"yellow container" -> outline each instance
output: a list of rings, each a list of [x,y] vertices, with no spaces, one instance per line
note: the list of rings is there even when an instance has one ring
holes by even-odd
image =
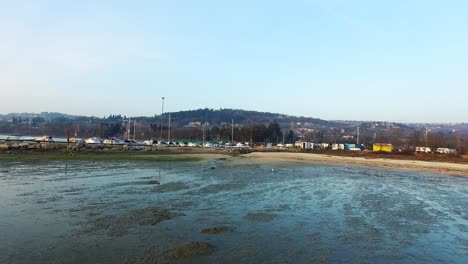
[[[373,146],[373,151],[376,152],[392,152],[392,145],[390,144],[374,143]]]

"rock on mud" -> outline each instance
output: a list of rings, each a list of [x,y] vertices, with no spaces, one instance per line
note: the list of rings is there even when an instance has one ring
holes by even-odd
[[[20,143],[18,144],[19,148],[24,149],[28,149],[30,145],[29,143]]]
[[[19,149],[20,147],[18,143],[15,143],[9,146],[11,147],[9,148],[14,149]]]

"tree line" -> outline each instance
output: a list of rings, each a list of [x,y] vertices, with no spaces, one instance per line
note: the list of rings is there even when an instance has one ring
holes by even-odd
[[[121,115],[111,115],[105,118],[89,117],[66,118],[61,116],[47,120],[39,116],[28,119],[14,118],[9,121],[0,121],[0,133],[15,135],[47,135],[58,137],[74,136],[84,138],[96,136],[103,138],[117,137],[122,138],[134,138],[138,140],[152,139],[224,142],[232,142],[234,133],[234,141],[239,142],[278,143],[293,143],[297,140],[309,141],[317,143],[356,143],[356,138],[346,139],[337,130],[326,126],[296,135],[297,130],[286,128],[285,124],[279,124],[276,120],[265,122],[256,122],[236,123],[233,128],[230,122],[223,122],[217,125],[201,124],[189,126],[173,121],[169,132],[168,119],[166,115],[161,128],[161,120],[159,116],[135,118],[137,125],[131,124],[130,135],[128,135],[128,118]],[[414,129],[407,127],[386,129],[385,131],[376,131],[362,125],[360,132],[359,143],[391,143],[394,147],[404,150],[412,150],[417,146],[427,146],[434,150],[439,147],[446,147],[456,149],[462,155],[468,147],[468,132],[464,130],[453,132],[434,131],[426,135],[422,129]],[[350,134],[356,128],[352,126],[346,129],[345,134]],[[212,110],[205,110],[208,116]]]

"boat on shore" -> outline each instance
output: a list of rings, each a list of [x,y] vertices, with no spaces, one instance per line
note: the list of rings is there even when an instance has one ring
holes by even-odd
[[[120,140],[116,138],[113,137],[109,139],[105,139],[103,142],[103,144],[108,145],[116,145],[123,144],[123,141]]]
[[[55,142],[54,138],[51,136],[44,135],[46,136],[41,136],[36,138],[35,141],[38,142]]]
[[[85,143],[88,144],[102,144],[103,142],[103,140],[101,138],[97,137],[93,137],[85,139]]]

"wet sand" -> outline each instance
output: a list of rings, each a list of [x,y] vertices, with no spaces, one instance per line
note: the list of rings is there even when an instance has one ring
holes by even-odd
[[[340,165],[363,166],[369,166],[374,167],[395,169],[400,170],[419,171],[423,171],[463,176],[468,177],[468,164],[450,163],[445,162],[408,160],[401,160],[378,158],[351,157],[304,153],[284,153],[262,152],[254,152],[252,153],[233,157],[225,155],[218,155],[210,154],[205,158],[215,158],[224,157],[235,165],[254,164],[269,164],[273,166],[285,166],[298,164],[323,164]]]
[[[468,177],[468,163],[459,163],[436,161],[425,161],[408,159],[376,158],[344,156],[337,156],[325,154],[303,153],[279,152],[252,152],[252,153],[240,155],[235,155],[219,153],[176,154],[174,155],[190,158],[201,158],[205,160],[217,160],[221,159],[227,161],[233,165],[245,165],[268,164],[275,166],[283,166],[311,164],[349,165],[350,166],[369,166],[373,167],[412,171],[422,171]],[[158,155],[142,155],[150,157]]]

